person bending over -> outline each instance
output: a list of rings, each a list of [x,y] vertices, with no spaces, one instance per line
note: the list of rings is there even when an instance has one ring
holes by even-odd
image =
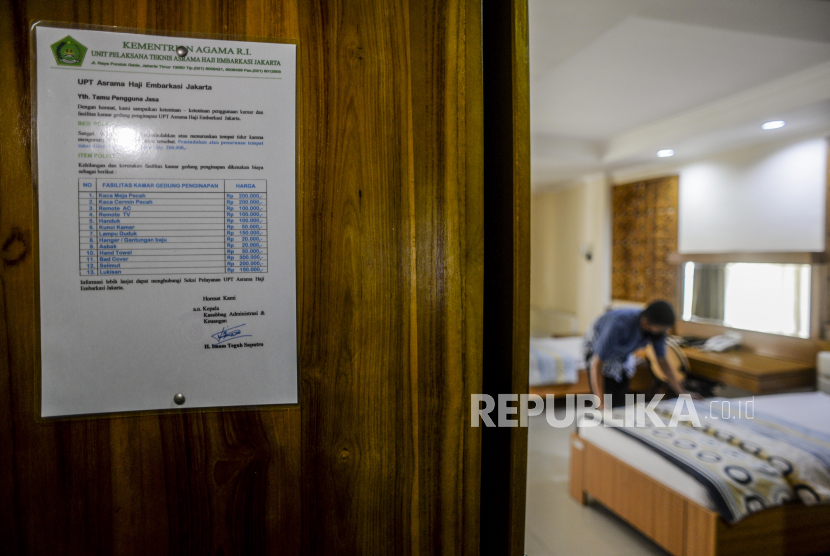
[[[679,395],[687,393],[679,383],[675,374],[666,359],[665,337],[675,322],[675,312],[667,301],[654,301],[643,310],[635,309],[621,309],[609,311],[600,317],[586,332],[584,345],[586,365],[588,369],[591,391],[600,398],[600,409],[604,404],[604,394],[610,394],[612,407],[624,405],[630,382],[636,371],[636,359],[633,352],[652,343],[658,362],[669,382],[669,386]]]

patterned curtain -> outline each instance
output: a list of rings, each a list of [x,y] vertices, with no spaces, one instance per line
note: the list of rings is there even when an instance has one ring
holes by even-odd
[[[672,176],[613,187],[612,246],[612,298],[619,300],[646,302],[656,299],[664,299],[675,304],[677,299],[677,266],[667,262],[668,255],[677,249],[678,177]]]

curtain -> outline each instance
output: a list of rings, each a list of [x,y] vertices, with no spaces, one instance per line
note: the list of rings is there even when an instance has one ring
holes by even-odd
[[[723,265],[696,265],[694,271],[694,285],[692,315],[699,318],[720,321],[724,321],[725,293],[725,270]]]

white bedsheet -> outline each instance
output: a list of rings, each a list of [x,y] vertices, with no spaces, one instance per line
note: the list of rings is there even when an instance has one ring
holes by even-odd
[[[578,371],[585,368],[581,336],[553,338],[530,338],[530,359],[529,382],[530,386],[537,386],[545,384],[561,384],[578,382]]]
[[[634,439],[610,427],[595,426],[591,427],[578,427],[580,436],[628,465],[645,473],[676,492],[715,512],[715,508],[705,488],[693,478],[676,466]],[[824,435],[830,435],[830,395],[822,392],[782,394],[729,399],[731,410],[737,412],[738,402],[754,401],[754,410],[759,413],[763,413],[782,419]]]
[[[830,395],[823,392],[800,393],[754,396],[754,409],[758,411],[825,435],[830,435]],[[739,398],[744,401],[752,400],[753,398]]]

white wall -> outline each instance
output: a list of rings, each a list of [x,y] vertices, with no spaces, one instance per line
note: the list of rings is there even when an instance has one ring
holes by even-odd
[[[578,329],[581,333],[610,304],[610,190],[607,178],[604,174],[594,174],[583,177],[568,188],[534,194],[531,201],[531,306],[572,313],[576,316]],[[592,256],[589,262],[584,255],[589,250]]]
[[[680,253],[781,252],[824,251],[825,197],[827,177],[827,140],[820,138],[762,145],[730,152],[703,160],[647,172],[625,171],[614,176],[615,182],[621,183],[677,173],[679,177],[679,210],[678,249]]]
[[[605,174],[600,173],[583,177],[579,187],[584,198],[582,218],[582,231],[580,236],[581,250],[588,248],[592,254],[590,262],[583,255],[578,260],[577,309],[576,313],[578,330],[583,331],[599,316],[604,313],[611,301],[611,194],[609,181]]]
[[[680,184],[678,245],[680,253],[824,251],[824,241],[827,144],[824,139],[815,139],[780,148],[770,147],[739,151],[687,166],[680,171]]]
[[[613,183],[624,183],[675,174],[680,176],[679,248],[681,253],[823,251],[823,240],[827,159],[827,144],[824,138],[811,138],[748,148],[690,163],[619,171],[613,175]],[[609,179],[602,173],[584,176],[567,189],[535,193],[531,202],[531,304],[539,308],[571,312],[576,315],[579,330],[583,331],[610,303],[611,252],[610,239],[611,216]],[[592,261],[587,262],[581,252],[586,247],[592,251]]]
[[[533,195],[531,201],[531,306],[576,314],[577,267],[581,229],[582,199],[579,188],[575,188],[553,191]]]

